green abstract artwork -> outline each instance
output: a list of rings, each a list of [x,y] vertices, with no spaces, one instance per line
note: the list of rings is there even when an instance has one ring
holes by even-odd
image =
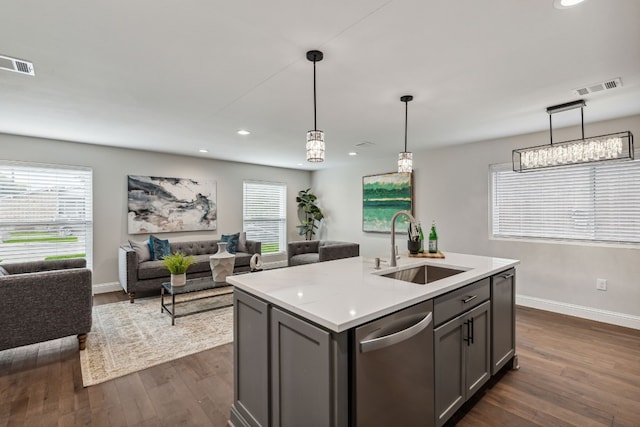
[[[412,174],[388,173],[363,177],[363,232],[378,232],[389,233],[391,230],[391,220],[394,214],[401,210],[406,210],[412,213]],[[406,216],[399,216],[396,222],[396,231],[407,232],[409,221]]]

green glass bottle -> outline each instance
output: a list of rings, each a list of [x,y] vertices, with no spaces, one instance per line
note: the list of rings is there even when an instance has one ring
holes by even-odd
[[[431,253],[437,253],[438,251],[438,238],[435,225],[435,221],[433,221],[428,240],[428,252]]]
[[[418,224],[419,240],[420,244],[419,253],[424,253],[424,236],[423,232],[420,221]]]

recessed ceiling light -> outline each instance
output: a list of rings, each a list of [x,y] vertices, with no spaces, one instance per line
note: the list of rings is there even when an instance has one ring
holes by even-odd
[[[249,135],[251,132],[247,130],[242,129],[237,131],[237,133],[240,135]]]
[[[356,152],[349,152],[348,155],[351,156],[357,156],[358,153]]]
[[[204,153],[208,153],[208,150],[206,149],[200,149],[199,152]]]
[[[302,163],[298,163],[297,166],[303,166],[303,164]]]
[[[554,7],[558,9],[565,9],[573,7],[585,1],[586,0],[554,0]]]

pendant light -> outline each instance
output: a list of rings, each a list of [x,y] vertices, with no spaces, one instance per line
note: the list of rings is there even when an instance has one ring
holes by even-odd
[[[399,153],[398,158],[398,173],[412,173],[412,153],[407,151],[407,133],[408,111],[408,104],[414,97],[410,95],[405,95],[400,98],[401,101],[405,103],[405,130],[404,151]]]
[[[306,159],[310,162],[322,162],[325,158],[325,151],[324,132],[317,129],[316,114],[316,69],[315,64],[323,59],[323,52],[316,50],[312,50],[305,53],[308,60],[313,62],[313,86],[314,108],[314,129],[307,132],[306,153]]]
[[[513,150],[512,154],[513,170],[517,172],[524,172],[553,167],[560,167],[586,163],[634,159],[633,136],[631,132],[627,131],[593,137],[585,138],[584,133],[584,119],[583,108],[587,105],[583,99],[550,107],[546,110],[549,115],[550,144]],[[581,139],[560,142],[554,143],[552,129],[552,115],[561,112],[578,108],[581,110]]]

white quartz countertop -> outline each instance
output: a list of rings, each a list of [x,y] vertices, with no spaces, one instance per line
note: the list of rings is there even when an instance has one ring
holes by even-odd
[[[420,302],[428,300],[519,264],[519,260],[470,255],[446,252],[444,259],[402,257],[397,262],[398,266],[391,268],[383,264],[381,270],[375,270],[373,259],[358,257],[232,276],[227,278],[227,282],[238,288],[335,332],[341,332]],[[379,276],[392,271],[425,264],[466,271],[425,285],[416,284]]]

